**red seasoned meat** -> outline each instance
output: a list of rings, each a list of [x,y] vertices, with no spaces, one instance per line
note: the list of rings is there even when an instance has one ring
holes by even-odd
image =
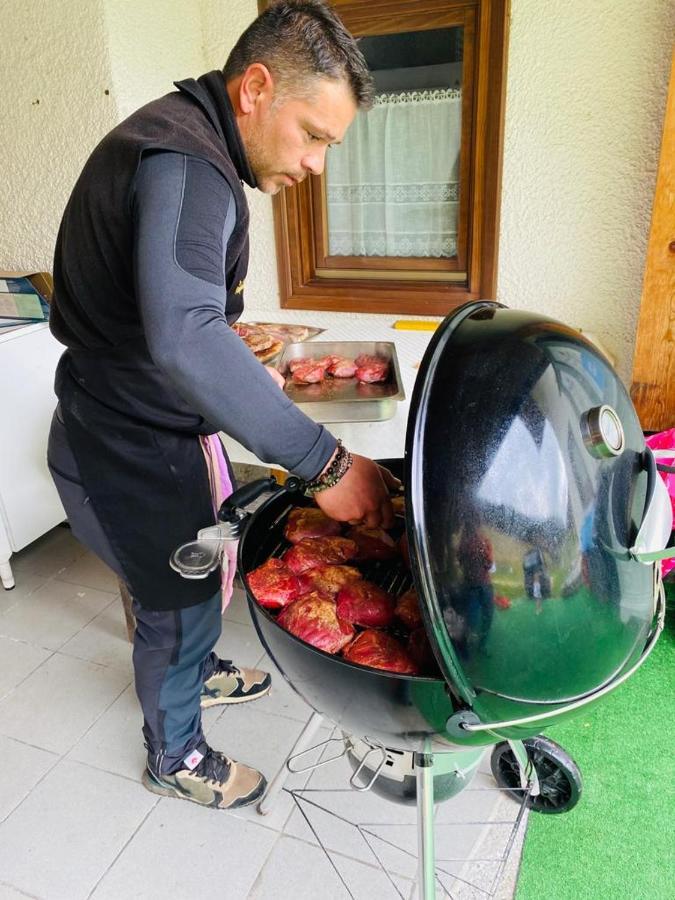
[[[312,360],[305,358],[298,358],[289,360],[288,365],[288,369],[291,374],[298,368],[306,365],[312,362]]]
[[[369,383],[380,382],[386,380],[389,372],[389,362],[382,357],[364,354],[355,359],[356,370],[355,373],[357,379],[362,382]]]
[[[405,498],[404,494],[397,494],[391,498],[391,501],[394,512],[395,515],[405,517]]]
[[[311,384],[323,381],[325,377],[325,368],[313,361],[301,366],[297,366],[292,372],[292,381],[298,383]]]
[[[354,526],[347,533],[347,537],[355,541],[358,547],[356,559],[362,560],[392,559],[398,554],[396,543],[387,532],[379,528],[368,528],[364,526]]]
[[[341,534],[341,524],[325,515],[321,510],[315,507],[297,507],[290,511],[284,531],[285,537],[293,544],[309,538],[327,537]]]
[[[356,637],[343,652],[344,658],[354,663],[403,674],[418,674],[417,667],[404,648],[396,639],[383,632],[370,629],[363,632]]]
[[[423,625],[423,620],[415,590],[411,588],[399,597],[396,603],[395,614],[396,616],[408,630],[412,631]]]
[[[261,605],[267,608],[281,608],[299,598],[305,591],[296,577],[280,559],[270,558],[262,565],[248,574],[247,579],[251,591]]]
[[[409,636],[406,647],[408,654],[418,668],[419,672],[431,676],[441,677],[439,668],[427,636],[425,629],[422,627],[413,631]]]
[[[324,564],[340,564],[354,557],[357,552],[357,543],[349,539],[337,536],[310,538],[302,540],[294,545],[284,553],[282,558],[290,570],[296,575]]]
[[[410,568],[410,559],[409,544],[408,539],[407,532],[404,532],[400,539],[398,543],[398,550],[402,557],[409,570]]]
[[[327,598],[334,599],[342,587],[347,584],[358,580],[362,578],[361,572],[356,567],[339,565],[321,565],[304,573],[299,577],[304,588],[317,591]]]
[[[338,617],[343,620],[360,626],[374,628],[387,626],[392,622],[394,615],[394,600],[388,593],[372,583],[364,580],[359,580],[347,584],[338,592],[336,603]]]
[[[355,375],[357,367],[355,361],[351,359],[343,357],[333,357],[333,360],[327,368],[327,374],[331,375],[336,378],[350,378]]]
[[[316,592],[307,595],[286,607],[278,616],[277,621],[282,627],[302,640],[326,652],[335,654],[350,642],[355,633],[352,626],[338,619],[334,602],[323,597]]]

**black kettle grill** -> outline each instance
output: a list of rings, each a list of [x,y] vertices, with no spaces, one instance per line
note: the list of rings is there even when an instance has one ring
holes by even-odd
[[[664,607],[656,560],[664,556],[671,526],[670,506],[627,392],[604,356],[575,330],[540,316],[483,301],[468,304],[448,316],[437,330],[421,364],[411,402],[404,460],[383,460],[404,483],[411,571],[399,563],[375,563],[365,576],[398,593],[413,581],[441,678],[407,676],[359,666],[314,648],[282,629],[248,590],[247,573],[287,548],[282,532],[290,508],[306,502],[297,478],[280,487],[268,479],[247,486],[224,503],[220,521],[242,525],[238,562],[256,630],[274,665],[308,705],[350,734],[397,751],[412,751],[421,770],[434,753],[460,751],[508,741],[519,762],[527,762],[519,742],[595,703],[629,677],[648,656],[662,628]],[[471,557],[488,544],[491,551],[491,571],[480,570]],[[255,494],[272,493],[250,516],[241,511]],[[433,896],[433,876],[427,876],[424,897]]]

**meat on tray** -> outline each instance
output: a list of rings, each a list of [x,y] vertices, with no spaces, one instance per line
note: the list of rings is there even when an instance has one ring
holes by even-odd
[[[327,373],[335,378],[352,378],[356,373],[357,367],[354,360],[344,357],[333,357],[331,363],[326,369]]]
[[[394,619],[394,599],[388,593],[378,586],[366,580],[359,580],[347,584],[339,591],[336,601],[337,614],[340,619],[349,623],[369,628],[387,627]]]
[[[399,597],[396,602],[395,613],[396,618],[409,630],[412,631],[423,625],[423,621],[416,592],[412,587]]]
[[[304,357],[289,360],[288,369],[294,382],[299,383],[317,383],[323,381],[326,375],[340,379],[346,379],[354,377],[360,382],[369,384],[385,381],[389,373],[389,362],[386,358],[374,355],[363,354],[354,359],[333,355],[329,355],[313,359]]]
[[[369,629],[358,635],[343,651],[343,657],[351,662],[366,666],[387,670],[401,674],[418,674],[417,667],[404,648],[394,637],[380,631]]]
[[[339,535],[341,531],[341,524],[325,515],[321,510],[315,507],[296,507],[289,513],[284,531],[285,537],[293,544],[309,538],[315,538]]]
[[[275,558],[271,558],[247,575],[250,590],[261,605],[267,608],[281,608],[299,598],[305,591],[298,579],[288,568],[282,560]]]
[[[284,608],[277,618],[278,624],[295,636],[317,648],[334,655],[351,641],[355,633],[352,626],[338,619],[334,602],[315,592],[307,595]]]
[[[355,359],[356,370],[355,373],[357,379],[362,382],[369,383],[373,383],[385,381],[389,372],[389,362],[385,358],[377,356],[363,354]]]
[[[300,577],[302,587],[312,591],[317,591],[327,598],[334,599],[343,586],[362,578],[361,572],[353,566],[325,564],[317,567],[303,573]]]
[[[313,384],[323,381],[325,377],[325,368],[313,362],[307,362],[303,365],[297,366],[292,373],[292,379],[294,383],[309,384]]]
[[[338,536],[326,536],[328,537],[307,538],[296,543],[284,553],[282,559],[293,573],[297,575],[324,564],[339,564],[347,561],[355,556],[357,552],[357,545],[355,541]]]
[[[398,552],[396,543],[387,532],[379,528],[368,528],[364,526],[353,526],[347,533],[347,537],[356,542],[358,549],[355,559],[360,560],[382,560],[394,558]]]

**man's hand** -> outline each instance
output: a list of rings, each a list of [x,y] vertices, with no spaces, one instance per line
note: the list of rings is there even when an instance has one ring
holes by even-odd
[[[266,371],[267,371],[277,385],[279,387],[283,390],[285,386],[285,378],[277,369],[272,366],[265,366]]]
[[[314,495],[316,502],[325,514],[334,519],[352,524],[363,524],[369,527],[377,527],[390,528],[394,523],[394,516],[390,498],[390,493],[382,472],[386,472],[387,478],[397,482],[390,473],[366,457],[354,455],[352,467],[335,486],[318,492]]]

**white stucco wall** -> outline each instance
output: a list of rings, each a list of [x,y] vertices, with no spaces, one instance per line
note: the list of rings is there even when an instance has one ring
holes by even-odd
[[[617,359],[619,372],[626,380],[630,373],[667,90],[672,38],[675,31],[675,6],[671,0],[643,0],[637,6],[628,0],[512,0],[503,172],[498,299],[508,305],[544,312],[596,334]]]
[[[1,45],[0,54],[0,168],[2,187],[0,194],[0,268],[51,269],[55,236],[68,195],[91,149],[118,119],[110,90],[111,77],[102,7],[100,0],[51,0],[47,3],[0,0]]]
[[[203,51],[201,10],[199,3],[194,0],[103,0],[110,63],[113,81],[114,96],[120,121],[143,104],[173,90],[173,82],[202,74],[206,67]]]
[[[629,377],[664,109],[675,8],[671,0],[593,0],[512,0],[505,136],[498,299],[511,306],[549,313],[594,333],[617,356],[622,377]],[[89,151],[110,127],[142,103],[169,90],[173,80],[221,66],[238,35],[257,14],[256,0],[52,0],[47,4],[0,0],[3,28],[0,107],[5,138],[0,144],[0,169],[5,187],[0,198],[0,267],[49,268],[59,219],[70,189]],[[326,314],[279,311],[271,200],[250,191],[252,252],[246,291],[248,318],[299,318],[325,324]]]

